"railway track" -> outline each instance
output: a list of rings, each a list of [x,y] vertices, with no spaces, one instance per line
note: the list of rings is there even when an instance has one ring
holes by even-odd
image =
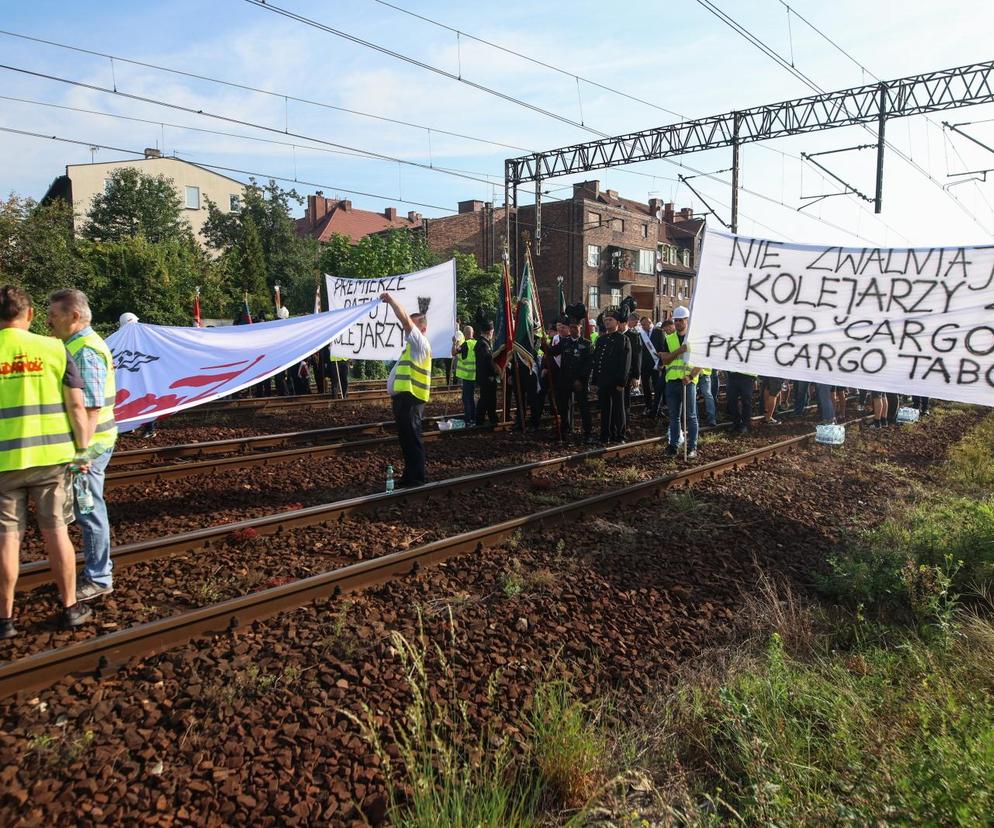
[[[98,677],[113,666],[132,658],[154,654],[186,642],[199,634],[233,629],[252,620],[265,618],[321,598],[334,597],[418,572],[423,566],[493,545],[518,530],[578,519],[737,469],[804,446],[815,439],[812,432],[633,485],[459,534],[424,545],[353,564],[286,584],[26,657],[0,666],[0,697],[47,686],[71,674],[96,671]],[[400,498],[427,498],[446,491],[456,491],[457,479],[398,493],[376,495],[203,530],[143,544],[146,553],[158,543],[160,554],[168,554],[169,544],[179,544],[178,552],[217,539],[208,533],[223,529],[227,534],[239,526],[268,531],[330,521],[351,511],[374,509]],[[585,456],[637,451],[662,438],[581,453]],[[571,458],[559,458],[505,470],[506,474],[531,474],[535,469],[569,462]],[[22,573],[36,585],[43,581],[40,565],[27,565]],[[498,471],[467,477],[493,481]]]
[[[243,412],[255,413],[266,410],[311,408],[323,406],[330,407],[357,401],[368,400],[388,401],[390,399],[384,389],[361,390],[354,392],[350,391],[348,397],[344,399],[328,394],[311,394],[295,396],[250,397],[235,399],[223,399],[179,411],[170,416]],[[432,389],[432,394],[437,396],[461,393],[461,389],[454,386],[445,386]]]

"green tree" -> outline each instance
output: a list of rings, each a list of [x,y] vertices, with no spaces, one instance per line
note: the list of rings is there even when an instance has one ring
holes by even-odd
[[[173,180],[163,175],[151,176],[135,168],[120,168],[111,173],[104,192],[94,197],[81,235],[91,240],[106,242],[119,241],[126,238],[140,236],[154,243],[177,239],[192,235],[190,226],[182,214],[182,204]]]
[[[234,280],[242,298],[246,292],[249,296],[249,303],[255,317],[262,308],[269,308],[269,294],[266,281],[267,266],[259,230],[251,215],[246,215],[241,224],[242,239],[232,252],[231,261],[235,268]]]
[[[457,318],[472,324],[478,308],[484,308],[491,317],[496,307],[502,272],[501,266],[495,265],[488,269],[481,269],[472,254],[455,252],[457,284]]]
[[[209,244],[228,260],[228,269],[236,278],[232,293],[237,303],[241,301],[240,257],[244,255],[246,222],[255,225],[261,245],[264,268],[264,291],[267,297],[265,307],[270,308],[274,284],[280,283],[284,303],[292,313],[310,313],[313,309],[315,266],[318,250],[316,241],[297,234],[295,222],[290,213],[292,203],[304,201],[295,190],[284,190],[273,181],[261,187],[253,178],[245,190],[242,207],[238,213],[224,213],[208,199],[208,216],[203,233]]]

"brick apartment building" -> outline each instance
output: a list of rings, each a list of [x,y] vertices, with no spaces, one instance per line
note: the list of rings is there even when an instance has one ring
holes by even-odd
[[[327,243],[335,234],[347,236],[354,245],[367,235],[398,229],[421,229],[423,225],[422,215],[417,212],[408,212],[405,216],[399,215],[396,208],[388,207],[381,213],[353,208],[351,200],[326,198],[321,190],[308,197],[304,217],[295,221],[298,234],[312,237],[322,243]]]
[[[606,306],[619,303],[624,296],[634,296],[639,310],[657,320],[669,317],[676,305],[688,303],[693,290],[694,268],[703,220],[693,218],[689,207],[675,212],[673,205],[654,198],[647,204],[623,198],[614,190],[601,190],[597,180],[575,184],[570,199],[544,201],[542,208],[542,241],[540,253],[533,256],[544,316],[551,317],[558,309],[558,276],[564,278],[564,290],[568,303],[584,302],[593,317]],[[431,250],[445,257],[455,251],[473,253],[482,268],[501,262],[505,233],[505,210],[481,201],[460,201],[457,215],[425,220],[426,239]],[[518,251],[512,251],[512,273],[519,275],[524,251],[520,236],[526,230],[535,237],[535,206],[521,206],[512,218],[512,234],[519,237]]]
[[[431,250],[443,256],[448,256],[455,252],[470,253],[474,255],[480,267],[486,269],[502,261],[506,232],[506,208],[495,208],[491,203],[475,200],[458,202],[458,214],[427,220],[425,224],[426,241]]]

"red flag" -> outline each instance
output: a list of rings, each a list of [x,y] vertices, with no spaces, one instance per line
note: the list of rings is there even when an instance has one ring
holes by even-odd
[[[200,290],[198,286],[195,295],[193,309],[193,313],[195,325],[197,328],[203,327],[202,323],[199,297],[200,295]]]
[[[495,321],[494,352],[494,358],[501,371],[505,370],[514,340],[514,330],[511,301],[510,277],[507,263],[505,260],[502,281],[501,293],[498,298],[497,317]]]

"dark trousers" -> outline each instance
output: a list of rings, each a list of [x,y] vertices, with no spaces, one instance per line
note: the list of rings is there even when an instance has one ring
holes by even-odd
[[[919,409],[921,414],[928,414],[930,398],[926,397],[914,396],[912,399],[913,406]]]
[[[422,484],[427,482],[425,452],[422,435],[422,424],[424,404],[408,392],[402,392],[392,396],[392,407],[405,466],[400,482],[406,484]]]
[[[726,382],[726,400],[727,412],[733,431],[739,431],[748,430],[752,415],[752,406],[755,378],[744,374],[729,371]]]
[[[583,438],[590,438],[592,427],[591,416],[588,393],[585,387],[580,391],[576,391],[572,383],[568,383],[566,388],[558,390],[558,406],[562,427],[562,434],[564,438],[572,435],[573,431],[574,403],[579,407],[583,434]]]
[[[476,421],[477,425],[483,425],[486,419],[489,418],[490,422],[495,425],[497,424],[497,394],[498,384],[494,381],[484,381],[479,384],[480,392],[480,396],[476,406]]]
[[[897,414],[900,403],[900,396],[895,393],[886,393],[888,404],[887,422],[893,425],[897,423]]]
[[[319,361],[315,370],[315,382],[318,395],[319,394],[324,394],[326,389],[325,378],[325,363]]]
[[[337,361],[328,363],[331,382],[331,391],[338,397],[343,399],[347,397],[349,378],[349,365],[347,361]]]
[[[464,421],[467,427],[475,423],[477,418],[475,396],[476,384],[475,380],[462,379],[462,401],[464,412]]]
[[[641,387],[645,404],[645,413],[649,414],[653,412],[654,385],[655,384],[656,372],[652,369],[641,372]]]
[[[601,442],[617,441],[623,439],[625,424],[624,401],[625,391],[614,386],[598,388],[598,406],[601,413]]]
[[[517,405],[516,410],[515,421],[518,428],[521,429],[525,413],[526,402],[530,412],[529,425],[536,430],[540,424],[545,394],[538,389],[537,376],[518,360],[516,358],[514,369],[517,373],[517,379],[511,374],[512,392]],[[518,382],[525,400],[518,399]]]

